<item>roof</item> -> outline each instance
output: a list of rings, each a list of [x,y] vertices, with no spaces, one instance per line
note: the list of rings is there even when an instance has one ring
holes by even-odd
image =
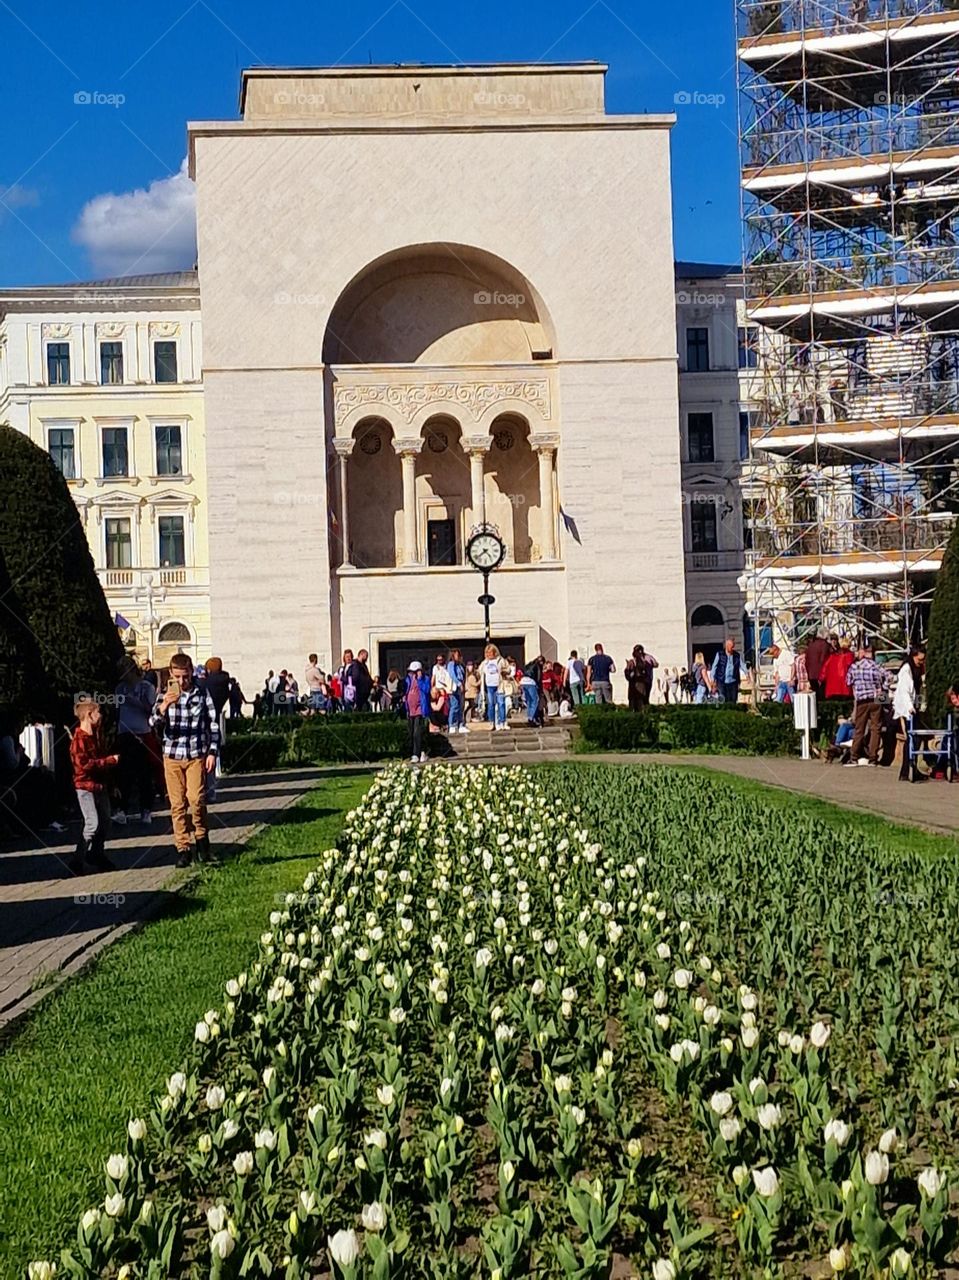
[[[82,289],[97,288],[147,287],[168,288],[187,288],[196,286],[198,279],[198,272],[194,269],[183,271],[153,273],[115,277],[89,281],[85,281],[55,287]]]
[[[742,275],[742,265],[738,263],[733,265],[724,264],[677,261],[675,265],[675,275],[680,278],[695,279],[721,278]]]

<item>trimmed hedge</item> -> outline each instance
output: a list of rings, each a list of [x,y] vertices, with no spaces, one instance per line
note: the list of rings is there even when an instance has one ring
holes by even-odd
[[[757,716],[735,707],[722,708],[685,706],[651,707],[639,713],[620,708],[594,707],[585,706],[578,709],[581,747],[587,751],[610,750],[639,751],[675,750],[686,751],[707,750],[719,753],[740,753],[758,755],[789,755],[798,749],[798,737],[790,718]]]
[[[365,763],[405,757],[409,749],[409,729],[406,721],[389,715],[374,714],[367,716],[344,715],[292,721],[285,734],[278,731],[228,734],[222,754],[223,766],[228,773],[257,771],[312,764],[339,763]],[[426,732],[423,743],[430,756],[448,755],[451,749],[445,736]]]

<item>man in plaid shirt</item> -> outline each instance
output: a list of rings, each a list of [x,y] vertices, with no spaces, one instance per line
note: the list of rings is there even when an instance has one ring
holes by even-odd
[[[213,700],[208,692],[193,682],[193,662],[187,655],[177,654],[170,661],[170,681],[163,696],[157,700],[150,724],[162,727],[162,744],[165,781],[170,802],[178,866],[190,865],[191,857],[191,832],[194,836],[197,859],[202,861],[209,853],[205,775],[215,769],[220,736],[219,721]]]
[[[877,766],[879,761],[881,742],[882,711],[889,685],[889,675],[875,663],[872,646],[864,646],[857,661],[851,665],[847,674],[847,684],[852,690],[855,703],[853,719],[854,733],[847,768],[862,765]],[[868,729],[869,734],[868,753],[867,758],[859,758]]]

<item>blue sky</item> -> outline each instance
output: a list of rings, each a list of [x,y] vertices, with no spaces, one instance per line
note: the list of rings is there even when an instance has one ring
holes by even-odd
[[[240,68],[262,64],[601,60],[608,63],[607,108],[610,112],[676,111],[679,118],[672,136],[676,253],[680,258],[736,262],[740,253],[732,0],[684,0],[683,4],[646,0],[509,0],[468,4],[439,0],[348,0],[341,4],[236,0],[176,0],[162,7],[103,0],[93,4],[35,6],[22,0],[0,0],[0,47],[4,52],[6,126],[0,150],[0,287],[42,282],[65,282],[129,270],[148,271],[189,264],[191,192],[179,170],[185,154],[185,125],[189,119],[235,118]],[[708,101],[676,104],[676,94],[698,95]]]

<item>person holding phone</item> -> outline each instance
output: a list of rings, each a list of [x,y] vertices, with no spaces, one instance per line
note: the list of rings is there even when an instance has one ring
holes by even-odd
[[[161,731],[165,782],[170,802],[178,867],[189,866],[195,852],[198,862],[208,857],[210,848],[207,820],[205,776],[215,769],[220,737],[219,719],[211,693],[194,683],[192,661],[188,655],[178,654],[170,660],[170,678],[163,694],[156,703],[150,722]]]

